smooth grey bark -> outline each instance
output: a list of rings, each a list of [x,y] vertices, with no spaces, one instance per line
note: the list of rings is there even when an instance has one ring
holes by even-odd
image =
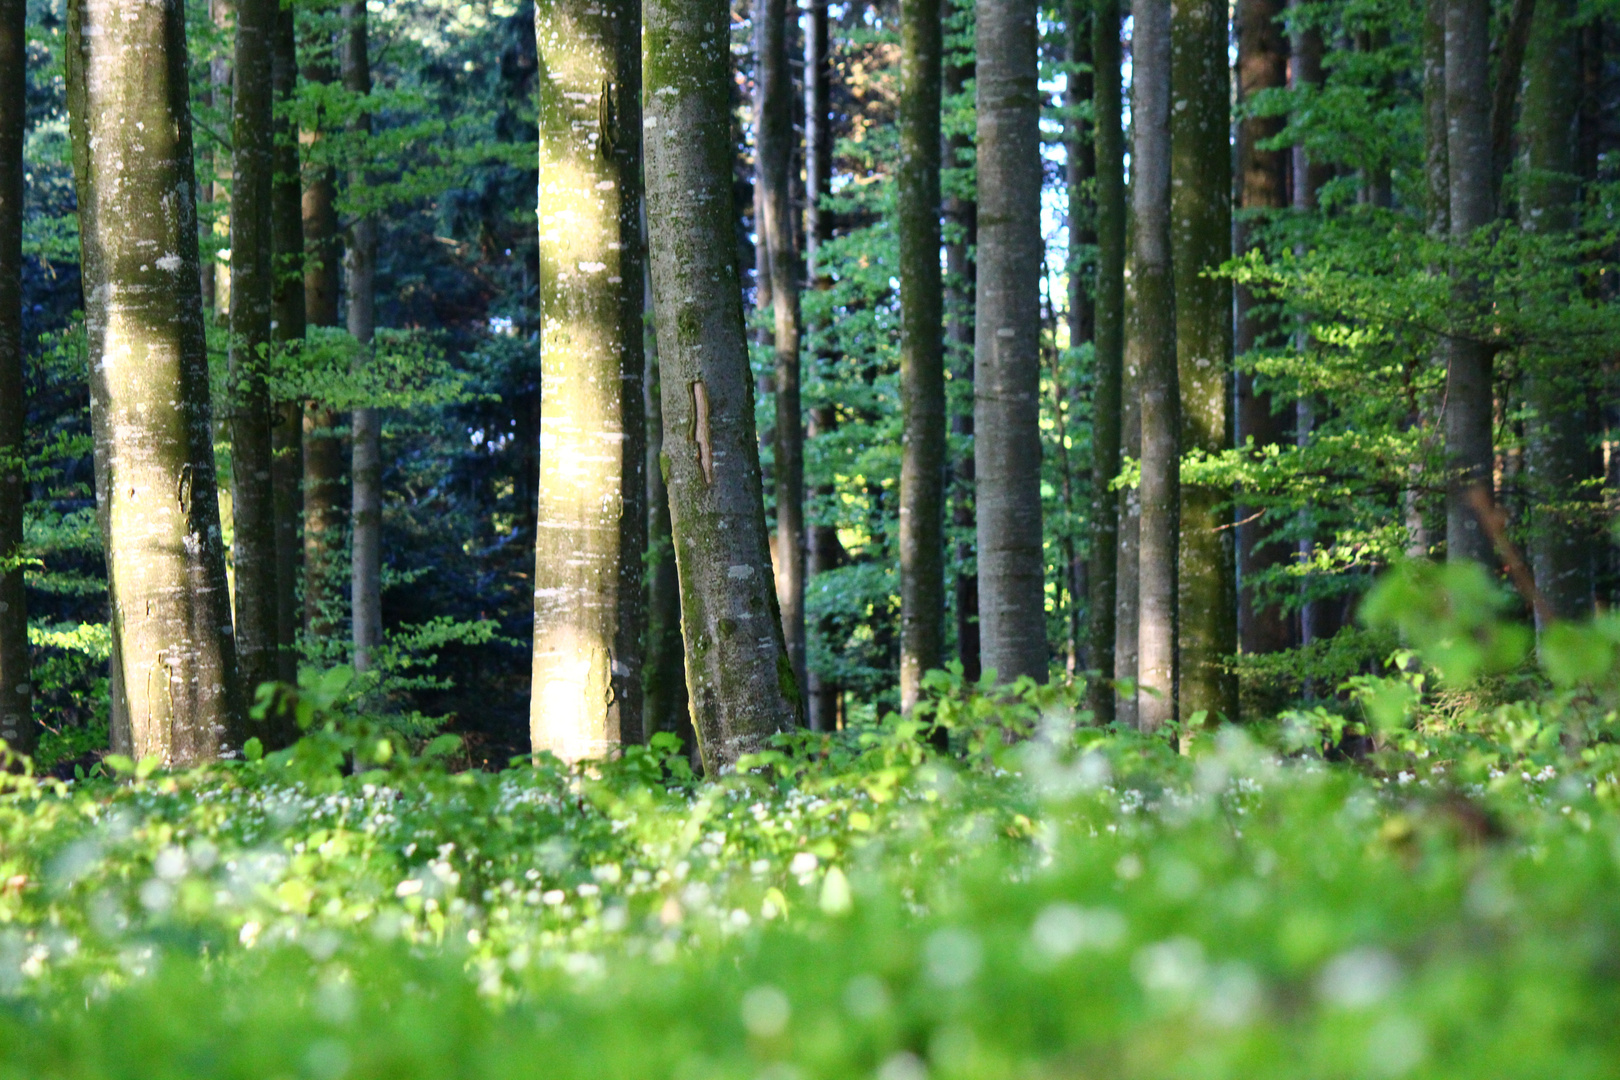
[[[786,0],[756,0],[760,19],[758,74],[762,85],[757,144],[763,215],[761,238],[768,248],[775,366],[776,422],[774,436],[774,474],[776,501],[776,587],[786,643],[798,687],[805,686],[805,630],[804,431],[801,400],[800,303],[792,192],[792,167],[794,158],[793,83],[788,61],[788,10]]]
[[[940,211],[941,115],[943,33],[939,0],[901,0],[900,160],[897,171],[896,227],[899,242],[901,315],[900,365],[902,429],[899,524],[901,616],[900,693],[902,712],[908,712],[920,701],[923,673],[942,665],[944,657],[944,493],[946,437]]]
[[[640,20],[637,0],[540,0],[534,14],[540,68],[539,221],[542,386],[530,725],[533,748],[569,761],[606,756],[642,739],[643,562],[646,549],[643,282],[640,217]]]
[[[1491,353],[1469,324],[1480,286],[1462,270],[1453,275],[1454,319],[1461,331],[1448,338],[1445,419],[1445,444],[1448,467],[1446,505],[1447,559],[1471,559],[1493,567],[1492,544],[1470,500],[1476,490],[1493,500],[1492,479],[1493,451]],[[1489,82],[1489,0],[1447,0],[1445,30],[1445,65],[1450,234],[1459,247],[1492,221],[1494,211]]]
[[[1536,587],[1546,604],[1537,606],[1538,630],[1549,618],[1578,619],[1590,614],[1594,605],[1593,542],[1588,523],[1595,507],[1580,486],[1598,475],[1590,445],[1594,391],[1586,372],[1561,370],[1550,358],[1529,363],[1524,390],[1532,414],[1527,423],[1526,465],[1532,520],[1530,559]],[[1578,188],[1576,152],[1580,70],[1575,0],[1540,0],[1526,58],[1521,129],[1525,169],[1520,191],[1521,223],[1526,231],[1551,236],[1566,235],[1575,225]]]
[[[300,159],[298,135],[285,111],[296,97],[298,69],[294,10],[289,7],[278,7],[275,29],[273,71],[274,95],[278,115],[275,121],[274,180],[271,196],[273,276],[271,330],[274,350],[282,353],[298,348],[305,335],[304,240],[302,228]],[[299,401],[272,401],[272,480],[274,499],[276,571],[277,677],[284,682],[296,684],[299,657],[298,640],[301,618],[298,602],[298,583],[303,571],[301,541],[302,407]]]
[[[368,671],[373,665],[373,652],[382,642],[381,575],[382,482],[380,409],[362,406],[353,410],[351,424],[351,607],[353,662],[356,671]],[[346,327],[358,346],[356,365],[368,364],[375,328],[376,221],[369,213],[361,213],[351,225],[344,260],[347,298]],[[343,4],[340,10],[345,31],[341,58],[343,85],[353,95],[371,94],[366,5],[357,2]],[[356,133],[369,134],[371,127],[370,113],[362,109],[350,126]],[[357,168],[347,178],[351,190],[367,184],[365,168]]]
[[[1039,420],[1041,235],[1038,222],[1041,178],[1037,69],[1037,5],[1031,0],[980,0],[977,6],[976,52],[978,236],[975,325],[975,454],[979,605],[982,663],[1004,683],[1026,675],[1044,682],[1049,662],[1045,623]]]
[[[24,472],[27,402],[26,398],[21,313],[23,203],[25,170],[23,152],[26,121],[26,0],[0,0],[0,737],[14,752],[32,753],[37,730],[32,717],[32,688],[22,550],[27,486]]]
[[[780,625],[766,534],[748,358],[733,229],[735,218],[730,186],[728,6],[723,0],[651,0],[644,6],[645,140],[648,228],[666,437],[664,456],[681,593],[689,693],[700,751],[707,771],[718,772],[796,723],[802,704]]]
[[[1132,190],[1135,247],[1132,271],[1136,291],[1130,331],[1140,344],[1141,512],[1139,527],[1138,727],[1151,732],[1176,719],[1176,622],[1180,437],[1180,396],[1176,349],[1177,311],[1171,247],[1171,13],[1169,0],[1139,0],[1133,5]]]
[[[279,642],[275,498],[272,480],[272,426],[268,376],[273,284],[272,191],[274,178],[273,61],[279,0],[237,0],[233,73],[233,178],[231,190],[230,392],[228,396],[233,470],[232,494],[235,631],[239,672],[245,694],[278,677]]]
[[[113,742],[135,756],[178,766],[216,758],[241,745],[243,726],[219,516],[200,278],[184,11],[178,0],[157,6],[128,0],[77,0],[68,7],[67,73],[69,109],[79,210],[99,516],[104,524],[119,703]]]
[[[1171,225],[1177,380],[1180,391],[1180,450],[1219,454],[1232,444],[1233,412],[1232,386],[1233,304],[1231,282],[1217,272],[1230,259],[1232,235],[1228,6],[1226,0],[1177,0],[1172,18]],[[1185,483],[1179,487],[1175,686],[1178,714],[1187,718],[1206,713],[1208,723],[1237,720],[1237,685],[1228,665],[1237,648],[1235,557],[1229,489]]]
[[[1275,524],[1254,517],[1256,509],[1239,504],[1236,529],[1239,585],[1237,614],[1239,646],[1248,655],[1280,651],[1290,646],[1290,623],[1279,603],[1262,604],[1254,580],[1292,561],[1288,544],[1267,539]],[[1288,206],[1288,152],[1281,148],[1262,148],[1262,144],[1277,137],[1284,125],[1284,117],[1245,115],[1237,125],[1238,196],[1241,210],[1234,227],[1234,245],[1240,255],[1256,246],[1255,235],[1268,217]],[[1257,94],[1286,87],[1288,47],[1280,17],[1285,6],[1281,0],[1241,0],[1236,10],[1238,50],[1239,103],[1249,103]],[[1290,426],[1272,395],[1257,389],[1252,372],[1236,373],[1236,443],[1240,448],[1251,442],[1257,448],[1279,445],[1290,439]],[[1239,283],[1235,291],[1235,354],[1247,354],[1277,332],[1276,320],[1264,316],[1250,289]]]
[[[953,462],[952,523],[958,535],[955,556],[958,569],[952,584],[957,651],[966,680],[977,681],[981,673],[981,659],[975,546],[973,414],[975,271],[972,254],[977,244],[977,201],[963,190],[960,179],[945,196],[943,205],[945,257],[944,302],[946,324],[945,348],[952,381],[961,383],[969,391],[958,396],[967,400],[967,408],[952,412],[949,429],[964,447]],[[961,171],[971,164],[972,138],[965,132],[953,132],[946,140],[944,168]],[[944,96],[953,100],[963,94],[975,68],[971,61],[946,65],[944,72]]]
[[[1089,689],[1088,702],[1098,721],[1105,724],[1115,719],[1115,692],[1111,684],[1115,673],[1116,606],[1119,593],[1120,493],[1113,489],[1121,464],[1124,321],[1125,200],[1121,28],[1119,0],[1099,0],[1092,14],[1093,95],[1097,262],[1094,315],[1094,391],[1092,415],[1091,566],[1089,582],[1089,667],[1098,672],[1095,684]]]

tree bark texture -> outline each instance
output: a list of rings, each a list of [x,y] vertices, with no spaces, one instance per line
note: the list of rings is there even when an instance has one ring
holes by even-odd
[[[661,375],[656,336],[649,318],[644,317],[644,397],[646,441],[644,474],[647,521],[647,591],[646,644],[642,659],[642,729],[645,739],[663,730],[677,734],[689,755],[696,747],[686,689],[684,650],[681,635],[681,609],[667,488],[662,469],[664,435],[661,396]],[[644,256],[642,260],[644,311],[648,317],[653,312],[650,273]]]
[[[1227,0],[1177,0],[1173,7],[1171,220],[1177,374],[1180,391],[1180,450],[1218,454],[1232,444],[1232,393],[1233,302],[1231,282],[1217,273],[1232,253],[1229,53]],[[1176,635],[1176,695],[1181,716],[1205,713],[1209,721],[1237,719],[1237,685],[1227,666],[1237,649],[1235,559],[1230,491],[1207,485],[1180,486]]]
[[[1112,488],[1121,466],[1122,375],[1124,330],[1125,201],[1120,3],[1116,0],[1100,0],[1091,16],[1092,49],[1097,265],[1094,311],[1094,354],[1095,376],[1092,416],[1091,567],[1089,586],[1089,666],[1098,673],[1087,699],[1098,721],[1106,724],[1115,718],[1114,672],[1117,598],[1119,583],[1119,493]]]
[[[1290,644],[1290,625],[1279,603],[1261,604],[1254,580],[1292,561],[1288,544],[1267,539],[1275,523],[1253,519],[1255,509],[1239,505],[1235,530],[1238,553],[1239,592],[1237,612],[1239,644],[1243,652],[1251,655],[1285,650]],[[1282,116],[1244,116],[1238,124],[1237,155],[1241,212],[1234,228],[1234,243],[1240,254],[1256,246],[1255,235],[1269,217],[1288,205],[1288,151],[1260,146],[1279,135],[1285,123]],[[1239,100],[1244,104],[1263,91],[1286,87],[1288,48],[1280,18],[1284,8],[1283,0],[1242,0],[1237,9]],[[1287,442],[1291,432],[1272,395],[1257,389],[1252,372],[1236,373],[1236,445],[1262,448]],[[1278,330],[1274,319],[1264,317],[1249,288],[1237,284],[1234,352],[1241,356],[1267,342]]]
[[[70,120],[79,206],[99,511],[105,525],[111,613],[123,707],[113,713],[130,727],[113,738],[138,759],[150,756],[175,766],[216,758],[240,745],[243,727],[217,498],[205,337],[201,302],[194,168],[183,6],[175,0],[158,6],[123,0],[78,0],[69,7],[67,53]]]
[[[288,6],[277,10],[274,44],[273,80],[277,117],[275,123],[274,180],[271,194],[273,281],[271,324],[273,346],[279,353],[298,348],[305,335],[304,239],[302,230],[299,141],[288,117],[279,113],[292,105],[296,95],[298,70],[294,11]],[[302,569],[300,530],[300,487],[303,468],[301,403],[294,401],[272,402],[272,480],[274,497],[276,570],[277,676],[282,682],[296,683],[299,655],[297,647],[301,618],[297,595]]]
[[[22,553],[25,508],[28,490],[24,468],[27,403],[25,389],[21,302],[24,165],[23,154],[26,119],[26,0],[0,0],[0,738],[16,752],[32,753],[36,732],[32,717],[32,688]]]
[[[971,255],[977,244],[977,201],[957,188],[945,196],[943,210],[945,255],[944,306],[946,323],[945,348],[953,382],[959,380],[966,389],[967,408],[955,411],[950,418],[950,429],[964,447],[953,462],[952,523],[958,534],[956,553],[957,573],[952,585],[958,658],[966,680],[976,681],[981,675],[980,629],[978,615],[978,580],[975,568],[974,511],[975,468],[973,447],[974,421],[971,390],[974,376],[974,321],[976,269]],[[968,166],[973,141],[965,132],[953,132],[946,140],[944,168],[955,170]],[[949,64],[944,71],[944,95],[951,99],[963,94],[974,69],[972,64]]]
[[[1590,447],[1594,390],[1584,372],[1561,370],[1549,359],[1539,358],[1527,366],[1526,398],[1532,414],[1527,425],[1527,468],[1532,511],[1531,562],[1537,589],[1546,603],[1537,613],[1538,624],[1549,616],[1573,620],[1590,614],[1594,603],[1593,541],[1587,522],[1593,509],[1580,486],[1598,474]],[[1566,235],[1574,226],[1578,193],[1576,145],[1580,84],[1579,44],[1574,0],[1539,0],[1526,58],[1521,136],[1525,169],[1520,191],[1521,219],[1525,230],[1552,236]]]
[[[801,703],[772,584],[756,443],[752,391],[732,224],[735,220],[730,187],[728,7],[722,0],[651,0],[645,5],[646,169],[651,268],[660,356],[665,432],[664,458],[681,592],[689,696],[705,769],[715,773],[797,723]]]
[[[1490,352],[1467,322],[1478,298],[1479,284],[1460,270],[1453,281],[1457,320],[1466,325],[1448,339],[1445,420],[1445,441],[1448,464],[1446,508],[1447,559],[1473,559],[1492,567],[1495,563],[1491,542],[1470,501],[1470,492],[1477,490],[1492,498],[1493,435],[1492,426],[1493,407]],[[1489,70],[1489,0],[1448,0],[1445,29],[1445,61],[1450,235],[1459,247],[1493,219]]]
[[[646,550],[643,277],[640,237],[640,19],[635,0],[542,0],[534,11],[541,69],[539,208],[542,370],[539,497],[536,534],[535,611],[530,719],[533,748],[571,761],[608,755],[642,738],[643,557]]]
[[[239,670],[245,694],[278,677],[279,642],[275,498],[272,480],[272,417],[267,383],[273,294],[272,193],[274,178],[273,51],[279,0],[237,0],[233,92],[233,168],[231,228],[231,283],[228,405],[232,446],[234,535],[232,552],[235,575],[235,633]]]
[[[351,425],[351,605],[353,664],[357,671],[367,671],[373,666],[373,652],[382,642],[381,576],[382,484],[381,441],[381,413],[377,408],[363,407],[353,410]],[[347,329],[358,345],[357,365],[368,363],[375,327],[376,220],[369,214],[361,214],[352,224],[344,262],[347,291]],[[341,6],[345,38],[342,54],[342,76],[345,89],[355,96],[371,93],[366,4],[357,2]],[[370,114],[362,109],[351,125],[356,132],[370,134]],[[349,175],[350,188],[362,187],[367,181],[365,169],[359,167]]]
[[[940,209],[940,169],[943,30],[939,0],[901,0],[902,63],[900,109],[900,160],[897,177],[897,228],[900,254],[902,442],[899,523],[901,591],[900,699],[903,712],[909,712],[920,698],[923,673],[942,665],[944,657],[944,505],[946,438]]]
[[[1170,110],[1172,65],[1170,0],[1140,0],[1134,5],[1132,194],[1135,225],[1133,334],[1140,343],[1141,509],[1139,528],[1138,726],[1151,732],[1176,719],[1176,623],[1179,484],[1180,397],[1176,347],[1177,311],[1171,247],[1171,137]]]
[[[1065,123],[1065,200],[1070,244],[1067,318],[1071,348],[1093,340],[1095,321],[1094,268],[1090,249],[1097,243],[1097,211],[1093,187],[1096,174],[1094,123],[1087,123],[1082,107],[1094,97],[1093,46],[1094,0],[1069,0],[1066,49],[1068,66],[1064,104],[1069,113]]]
[[[979,604],[982,662],[1004,683],[1025,675],[1043,681],[1047,673],[1039,419],[1042,241],[1039,225],[1041,180],[1036,5],[1032,0],[980,0],[976,26],[978,238],[975,327],[975,453]]]

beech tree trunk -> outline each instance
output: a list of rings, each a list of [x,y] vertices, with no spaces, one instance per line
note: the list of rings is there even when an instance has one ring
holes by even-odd
[[[1171,247],[1171,0],[1138,0],[1134,5],[1132,190],[1136,244],[1133,271],[1135,299],[1131,331],[1140,343],[1141,470],[1139,540],[1138,725],[1151,732],[1176,719],[1176,622],[1179,484],[1180,397],[1176,347],[1177,309]]]
[[[113,737],[137,759],[152,756],[175,767],[218,757],[241,745],[243,726],[215,478],[207,355],[201,301],[193,151],[183,6],[175,0],[157,6],[125,0],[77,0],[68,7],[68,98],[79,209],[99,512],[105,525],[111,614],[122,703],[113,718],[129,725]]]
[[[1249,655],[1285,650],[1290,644],[1289,622],[1278,603],[1261,604],[1254,580],[1292,561],[1288,544],[1266,539],[1276,523],[1253,518],[1255,508],[1239,505],[1235,532],[1238,551],[1239,594],[1237,612],[1239,645]],[[1239,253],[1254,247],[1253,235],[1270,214],[1288,206],[1288,151],[1260,146],[1282,132],[1284,117],[1245,116],[1238,125],[1237,151],[1241,207],[1247,213],[1239,219],[1233,232]],[[1261,92],[1286,87],[1288,48],[1280,18],[1285,6],[1281,0],[1242,0],[1237,9],[1239,100],[1245,103]],[[1257,448],[1278,445],[1289,439],[1290,426],[1271,395],[1257,390],[1252,372],[1236,373],[1236,444],[1241,447],[1251,442]],[[1248,287],[1236,286],[1236,338],[1233,349],[1239,356],[1255,349],[1278,331],[1274,319],[1263,317]]]
[[[958,181],[946,193],[943,210],[945,255],[944,302],[946,323],[945,346],[953,382],[960,382],[966,392],[957,395],[968,405],[953,412],[950,419],[951,431],[964,445],[953,465],[952,523],[958,535],[956,555],[958,570],[952,585],[958,657],[966,679],[975,682],[981,675],[980,627],[978,617],[978,577],[975,571],[974,508],[975,468],[973,444],[974,420],[971,390],[974,376],[974,320],[976,272],[972,253],[977,244],[977,204]],[[945,169],[964,170],[971,162],[972,140],[965,132],[954,132],[946,139]],[[973,63],[947,65],[944,72],[944,95],[953,99],[964,93],[968,81],[974,77]]]
[[[1180,394],[1180,450],[1218,454],[1232,444],[1232,391],[1233,303],[1231,283],[1217,272],[1232,255],[1229,40],[1227,0],[1177,0],[1173,14],[1172,158],[1171,209],[1176,353]],[[1180,486],[1175,678],[1177,709],[1186,718],[1205,712],[1209,722],[1237,720],[1237,685],[1226,668],[1237,649],[1235,558],[1229,490],[1205,485]]]
[[[721,0],[649,0],[644,9],[647,199],[652,276],[661,365],[667,478],[681,592],[689,696],[705,769],[715,773],[797,723],[801,703],[772,585],[753,412],[753,394],[741,302],[730,183],[728,6]]]
[[[1140,590],[1140,546],[1141,492],[1138,484],[1116,492],[1119,527],[1116,576],[1114,694],[1116,722],[1129,727],[1138,727],[1139,717],[1136,683],[1139,672]],[[1143,343],[1134,329],[1137,304],[1137,279],[1132,272],[1136,247],[1134,218],[1126,218],[1126,257],[1124,280],[1120,426],[1122,465],[1125,457],[1141,462],[1141,380]]]
[[[1492,220],[1493,212],[1489,69],[1489,0],[1447,0],[1445,34],[1445,59],[1450,235],[1459,246]],[[1473,559],[1492,567],[1495,563],[1491,542],[1470,501],[1470,492],[1479,491],[1491,499],[1493,454],[1491,357],[1487,346],[1466,328],[1448,339],[1445,420],[1445,443],[1449,469],[1446,504],[1447,559]],[[1462,272],[1453,281],[1457,318],[1465,321],[1477,302],[1478,283]]]
[[[758,133],[759,178],[763,191],[763,239],[769,251],[774,337],[776,414],[774,475],[776,496],[776,588],[789,655],[797,686],[805,686],[805,623],[804,444],[800,379],[800,305],[792,191],[793,144],[793,82],[788,63],[788,10],[786,0],[757,0],[757,11],[763,20],[760,30],[759,76],[762,82],[762,110]]]
[[[902,425],[899,531],[901,590],[900,696],[902,712],[908,712],[919,701],[923,674],[942,665],[944,653],[944,479],[946,455],[946,429],[943,342],[943,300],[940,258],[940,120],[943,38],[939,0],[901,0],[902,59],[896,221],[900,258],[901,334],[900,350]]]
[[[1097,262],[1094,313],[1094,353],[1095,375],[1092,424],[1091,559],[1089,605],[1089,667],[1098,672],[1087,699],[1099,723],[1109,723],[1115,719],[1115,692],[1110,684],[1115,674],[1116,605],[1119,593],[1120,493],[1112,489],[1121,467],[1122,377],[1124,330],[1124,267],[1126,226],[1122,108],[1122,70],[1120,0],[1100,0],[1092,14],[1093,95]]]
[[[0,737],[12,750],[26,754],[33,751],[36,732],[32,717],[32,689],[22,551],[28,485],[24,474],[26,406],[21,307],[23,204],[25,170],[23,156],[26,111],[26,0],[0,0]]]
[[[640,18],[636,0],[540,0],[534,15],[541,66],[539,208],[542,371],[539,498],[536,533],[535,610],[530,721],[533,748],[569,761],[605,756],[642,738],[641,655],[645,615],[642,581],[646,536],[644,433],[643,276],[640,245]]]
[[[296,589],[302,572],[300,537],[300,486],[303,469],[301,404],[296,401],[277,401],[273,403],[272,430],[276,568],[277,677],[283,682],[296,683],[299,657],[298,634],[301,621]],[[299,142],[289,118],[279,115],[275,123],[274,182],[271,195],[273,265],[272,338],[276,351],[295,349],[305,336],[304,241],[302,229]],[[277,108],[292,104],[295,97],[298,71],[294,11],[288,6],[277,10],[274,45],[273,79]]]
[[[374,650],[382,641],[381,584],[382,471],[381,458],[381,413],[375,408],[363,407],[352,411],[351,476],[351,604],[353,665],[361,673],[372,668]],[[347,329],[359,347],[357,364],[367,364],[375,328],[376,221],[368,214],[362,214],[352,223],[344,262],[347,288]],[[368,95],[371,89],[367,34],[367,13],[364,3],[345,3],[340,10],[346,35],[341,57],[344,88],[354,95]],[[362,110],[352,124],[353,130],[367,135],[371,130],[370,114]],[[358,168],[349,175],[350,188],[363,186],[367,181],[365,168]]]
[[[251,695],[258,685],[278,678],[279,642],[275,498],[272,480],[272,420],[267,381],[273,294],[272,193],[274,179],[273,60],[279,0],[237,0],[233,100],[233,167],[231,227],[230,378],[229,402],[233,474],[235,640],[244,693]]]
[[[1587,522],[1594,508],[1579,486],[1597,474],[1589,447],[1595,389],[1580,371],[1562,371],[1546,359],[1527,365],[1526,396],[1532,415],[1528,422],[1527,468],[1532,510],[1531,560],[1536,586],[1547,605],[1537,612],[1538,630],[1547,617],[1578,619],[1590,614],[1594,603],[1593,542]],[[1574,228],[1578,192],[1576,146],[1577,116],[1581,95],[1578,33],[1574,0],[1541,0],[1536,9],[1526,59],[1521,126],[1525,171],[1520,191],[1521,221],[1525,230],[1555,237]]]
[[[1066,78],[1065,105],[1070,114],[1066,122],[1065,180],[1068,245],[1067,325],[1070,348],[1078,348],[1095,338],[1095,250],[1097,239],[1096,174],[1094,125],[1087,122],[1082,108],[1093,98],[1092,45],[1092,0],[1070,0],[1066,13],[1066,55],[1071,68]],[[1089,609],[1090,584],[1088,560],[1080,554],[1079,538],[1072,526],[1062,542],[1065,564],[1063,575],[1069,598],[1066,607],[1068,670],[1082,674],[1094,665],[1090,658],[1089,638],[1082,626],[1082,612]],[[1080,481],[1078,471],[1070,467],[1066,417],[1080,412],[1084,380],[1075,380],[1064,395],[1058,392],[1062,366],[1062,355],[1054,349],[1051,355],[1053,363],[1054,406],[1060,419],[1058,430],[1065,514],[1076,523],[1082,515],[1078,501],[1090,494],[1075,491]]]
[[[975,330],[975,453],[979,603],[982,661],[1004,683],[1025,675],[1044,681],[1049,663],[1045,619],[1039,416],[1042,243],[1039,224],[1041,183],[1036,4],[1031,0],[979,0],[976,27],[978,235]]]

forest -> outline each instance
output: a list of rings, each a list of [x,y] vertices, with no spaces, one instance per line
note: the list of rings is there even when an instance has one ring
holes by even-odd
[[[1620,0],[0,0],[0,1075],[26,1080],[668,1077],[672,1080],[1606,1077],[1620,1051],[1620,295]]]

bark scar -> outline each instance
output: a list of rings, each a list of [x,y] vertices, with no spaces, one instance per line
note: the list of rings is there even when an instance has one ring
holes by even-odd
[[[182,466],[177,479],[176,497],[179,507],[183,513],[189,513],[190,500],[193,477],[193,466],[190,462]]]
[[[612,160],[616,146],[615,131],[616,127],[615,112],[611,95],[611,83],[604,79],[598,105],[599,149],[604,160]]]
[[[699,463],[707,483],[713,484],[713,455],[710,428],[710,404],[705,384],[700,380],[691,383],[694,411],[692,438],[697,447]]]

